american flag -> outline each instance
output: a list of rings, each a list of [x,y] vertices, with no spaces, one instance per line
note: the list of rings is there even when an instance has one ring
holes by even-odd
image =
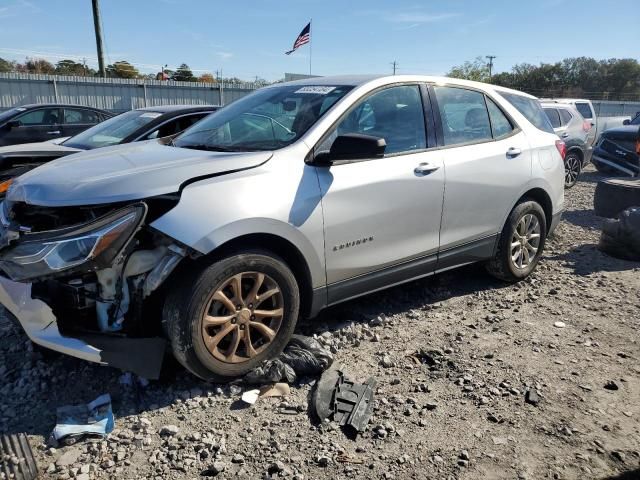
[[[301,32],[293,44],[293,48],[284,54],[289,55],[300,47],[310,42],[311,22],[304,28]]]

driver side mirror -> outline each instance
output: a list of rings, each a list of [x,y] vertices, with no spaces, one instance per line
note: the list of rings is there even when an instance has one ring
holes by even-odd
[[[626,119],[623,121],[623,125],[630,125],[631,121],[630,119]]]
[[[370,159],[383,157],[386,149],[386,142],[384,138],[361,134],[353,133],[349,133],[337,137],[334,141],[329,152],[323,152],[315,156],[314,163],[320,166],[327,166],[345,163],[350,163]]]
[[[22,122],[19,120],[14,120],[7,122],[6,127],[9,130],[13,130],[11,129],[16,128],[22,126]]]

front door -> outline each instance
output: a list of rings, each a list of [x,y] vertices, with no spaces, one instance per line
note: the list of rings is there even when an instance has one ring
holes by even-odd
[[[371,94],[363,99],[343,118],[316,151],[327,151],[337,136],[349,133],[358,133],[384,138],[387,145],[384,157],[333,166],[329,168],[317,168],[321,188],[325,227],[325,249],[329,304],[433,271],[437,255],[444,186],[444,171],[441,152],[428,149],[421,89],[418,85],[402,85],[389,87]]]
[[[12,127],[10,131],[6,133],[3,139],[5,145],[10,145],[35,142],[40,142],[59,137],[61,136],[60,115],[60,109],[55,106],[50,108],[41,108],[28,111],[21,115],[14,118],[13,120],[20,122],[19,125]]]

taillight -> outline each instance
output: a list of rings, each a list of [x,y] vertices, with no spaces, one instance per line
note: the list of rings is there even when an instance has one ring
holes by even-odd
[[[555,144],[557,149],[561,156],[563,160],[564,160],[566,153],[566,144],[561,140],[556,140]]]
[[[636,154],[640,156],[640,139],[639,137],[636,141]]]
[[[587,132],[591,130],[592,126],[591,122],[586,120],[584,120],[582,125],[583,131]]]

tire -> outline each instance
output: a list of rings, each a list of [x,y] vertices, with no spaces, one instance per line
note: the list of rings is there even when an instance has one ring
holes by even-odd
[[[622,211],[633,206],[640,206],[640,179],[614,178],[600,180],[596,187],[594,198],[594,209],[596,215],[607,218],[615,218]]]
[[[509,282],[516,282],[525,278],[533,272],[537,265],[544,249],[547,232],[546,216],[543,209],[537,202],[530,200],[525,200],[514,207],[509,216],[502,230],[495,255],[486,265],[488,272],[498,279]],[[526,252],[526,256],[517,257],[521,262],[512,259],[512,241],[516,233],[516,228],[526,227],[526,218],[536,218],[538,237],[532,237],[528,244],[532,248],[537,247],[531,260],[531,249],[521,247],[519,251]],[[530,260],[525,266],[525,260],[528,256]],[[522,263],[521,267],[516,263]],[[523,232],[519,229],[518,234]],[[524,226],[520,223],[524,221]]]
[[[207,381],[220,382],[228,381],[246,374],[265,360],[279,355],[287,344],[294,330],[298,318],[300,303],[299,290],[295,277],[284,261],[272,253],[260,250],[252,250],[230,255],[195,271],[186,272],[177,279],[177,288],[170,289],[163,308],[163,323],[175,357],[186,368],[197,376]],[[257,296],[252,297],[252,291],[261,275],[263,279]],[[236,278],[240,278],[241,301],[237,300]],[[214,322],[205,328],[205,314]],[[264,317],[265,311],[283,314]],[[276,289],[280,292],[264,297],[268,290],[273,293]],[[255,298],[256,304],[250,303],[250,297]],[[236,310],[230,310],[236,304]]]
[[[17,480],[35,480],[38,476],[38,471],[31,447],[25,434],[12,434],[0,435],[0,473],[0,477],[5,478],[11,478]],[[9,459],[11,459],[17,460],[17,463]]]
[[[582,169],[582,162],[579,155],[575,152],[572,151],[567,153],[564,160],[565,176],[565,184],[564,182],[565,189],[569,189],[573,187],[577,182]]]

